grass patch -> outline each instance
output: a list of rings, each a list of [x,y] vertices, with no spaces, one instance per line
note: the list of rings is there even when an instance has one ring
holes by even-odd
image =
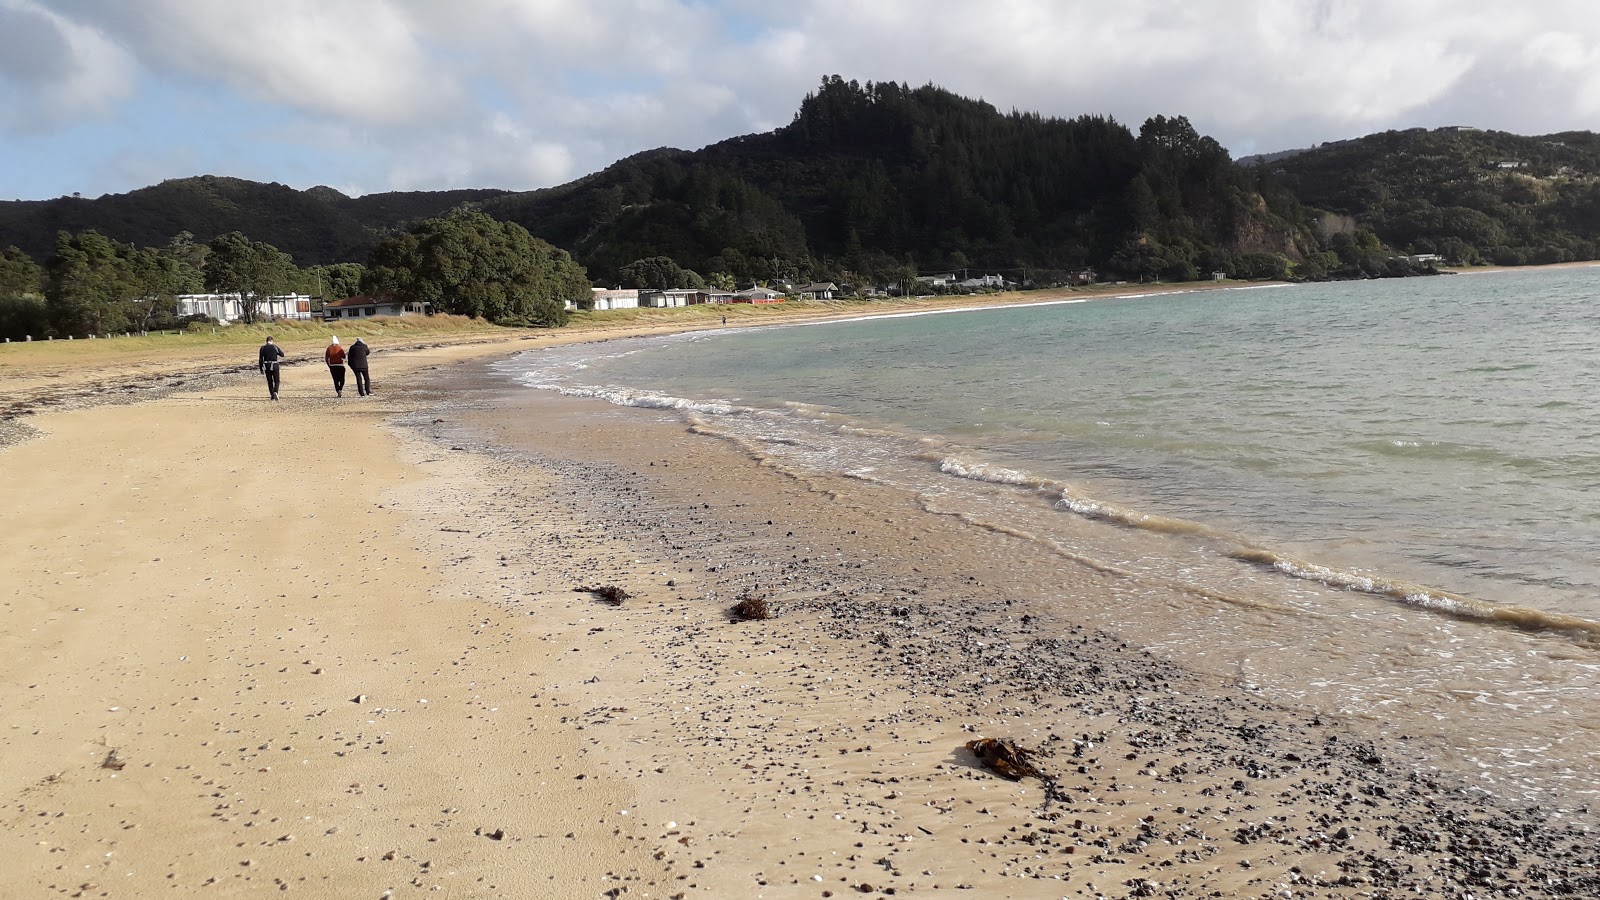
[[[202,358],[215,358],[233,351],[247,364],[255,358],[247,348],[258,346],[269,334],[289,352],[307,352],[326,345],[335,334],[347,346],[360,336],[376,347],[475,334],[509,334],[516,330],[492,325],[480,319],[446,315],[386,317],[335,322],[309,321],[279,321],[249,325],[210,326],[197,324],[184,331],[166,331],[107,338],[0,343],[0,370],[25,371],[49,371],[53,367],[100,367],[120,364],[182,362]]]

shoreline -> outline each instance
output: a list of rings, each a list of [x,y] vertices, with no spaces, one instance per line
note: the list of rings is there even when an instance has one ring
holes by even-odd
[[[1181,285],[1106,285],[1029,293],[936,296],[874,301],[798,301],[767,306],[733,305],[591,313],[589,319],[556,330],[498,329],[488,325],[464,330],[412,330],[395,335],[369,336],[378,368],[386,354],[467,345],[504,345],[503,353],[623,338],[673,334],[689,331],[771,326],[1091,301],[1163,294],[1278,287],[1284,283],[1205,283]],[[254,343],[206,343],[197,348],[151,349],[144,344],[124,350],[119,338],[0,345],[0,425],[53,409],[141,401],[176,391],[206,387],[219,379],[255,372]],[[312,335],[284,341],[286,373],[306,364],[318,369],[327,336],[349,330],[337,322],[324,324]],[[712,317],[722,313],[734,316],[726,326]]]
[[[1590,825],[1495,802],[1416,765],[1407,735],[1376,735],[1264,701],[1238,680],[1186,671],[1073,618],[1072,607],[1031,596],[998,565],[1017,549],[1005,534],[973,536],[893,490],[776,470],[671,426],[621,418],[597,401],[521,396],[523,415],[506,415],[505,391],[473,363],[530,347],[520,341],[383,353],[374,360],[378,398],[333,400],[323,372],[286,371],[285,404],[268,405],[252,372],[148,401],[29,415],[35,439],[0,451],[15,488],[0,513],[8,595],[0,694],[7,730],[5,848],[17,890],[115,896],[312,892],[310,896],[621,896],[1074,896],[1375,897],[1399,893],[1554,896],[1597,892]],[[964,745],[977,736],[1012,737],[1040,752],[1065,801],[1034,779],[1008,783],[981,768]],[[1088,604],[1116,589],[1114,577],[1069,570],[1061,590]],[[725,610],[746,592],[770,599],[777,618],[734,624]],[[613,608],[578,588],[620,585],[633,596]]]
[[[1080,625],[1061,597],[1033,593],[986,562],[1017,550],[1015,538],[995,533],[971,535],[961,522],[928,514],[899,490],[760,464],[732,446],[713,446],[669,423],[620,419],[601,402],[551,396],[509,396],[489,379],[461,370],[442,375],[438,396],[455,398],[453,411],[415,424],[418,432],[501,473],[485,534],[516,533],[538,498],[518,487],[528,472],[555,472],[569,482],[560,495],[591,528],[630,536],[611,575],[637,597],[615,612],[589,599],[591,633],[643,633],[656,674],[630,685],[599,686],[587,705],[621,705],[682,746],[733,748],[744,753],[710,781],[749,809],[782,801],[747,771],[806,771],[805,833],[821,832],[820,847],[850,847],[858,833],[886,836],[888,884],[910,893],[947,890],[952,874],[995,896],[1066,896],[1068,886],[1133,889],[1127,896],[1192,896],[1202,888],[1244,898],[1293,887],[1313,896],[1382,896],[1385,890],[1516,880],[1413,847],[1406,872],[1388,867],[1408,833],[1443,833],[1484,848],[1505,846],[1515,828],[1534,827],[1545,850],[1584,841],[1588,831],[1535,808],[1493,801],[1449,775],[1418,766],[1414,737],[1275,704],[1240,679],[1183,670],[1109,633]],[[1009,736],[1042,751],[1064,794],[1056,806],[1039,782],[1003,783],[981,769],[962,744],[981,736]],[[712,897],[756,891],[778,846],[721,861],[730,879]],[[539,604],[590,580],[558,569],[525,575],[533,587],[508,594],[507,603]],[[1116,588],[1117,577],[1070,568],[1061,573],[1067,595],[1094,602]],[[745,595],[760,595],[780,611],[772,622],[729,623],[725,609]],[[674,683],[691,649],[693,705],[676,714],[654,685]],[[633,757],[636,739],[604,746],[620,769],[649,771],[662,757]],[[860,859],[850,858],[845,885],[885,886]],[[797,837],[786,865],[800,865],[819,848]],[[1018,879],[1067,884],[1031,892]],[[875,767],[852,769],[860,752],[875,754]]]

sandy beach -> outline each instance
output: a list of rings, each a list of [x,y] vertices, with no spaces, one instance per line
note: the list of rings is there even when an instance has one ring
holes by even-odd
[[[13,421],[0,455],[4,754],[1,897],[277,896],[348,897],[1543,897],[1600,895],[1589,812],[1498,805],[1419,759],[1405,735],[1276,704],[1222,674],[1186,670],[1072,614],[1115,595],[1121,575],[1067,566],[1049,603],[1011,536],[972,529],[888,488],[783,470],[746,451],[589,401],[506,389],[485,363],[523,348],[683,328],[668,321],[615,330],[415,342],[373,356],[376,397],[335,399],[320,364],[287,367],[283,403],[269,403],[254,371],[217,371],[224,356],[167,365],[135,391],[106,393],[127,370],[47,373],[0,390]],[[983,767],[966,742],[1007,737],[1033,751],[1043,778],[1004,779]],[[739,599],[765,600],[773,617],[742,622],[728,612]]]

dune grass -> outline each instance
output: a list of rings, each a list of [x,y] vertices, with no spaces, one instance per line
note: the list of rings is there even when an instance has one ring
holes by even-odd
[[[211,358],[231,352],[252,356],[246,349],[261,344],[269,334],[287,350],[325,344],[336,334],[346,344],[359,336],[374,344],[411,343],[433,337],[450,338],[461,336],[507,334],[514,332],[483,321],[459,316],[430,316],[384,317],[336,322],[310,321],[279,321],[249,325],[210,326],[197,324],[183,331],[167,331],[102,338],[0,344],[0,371],[46,370],[64,366],[102,366],[145,361],[172,361],[195,357]]]

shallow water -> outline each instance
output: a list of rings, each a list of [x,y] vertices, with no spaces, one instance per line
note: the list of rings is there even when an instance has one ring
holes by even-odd
[[[925,510],[1019,538],[1019,558],[994,565],[1084,568],[1120,579],[1111,594],[1085,602],[1081,616],[1290,700],[1408,728],[1432,723],[1494,782],[1558,780],[1583,797],[1600,789],[1590,745],[1600,684],[1600,506],[1593,501],[1600,484],[1600,364],[1590,358],[1600,332],[1599,268],[1182,294],[714,333],[566,348],[522,356],[501,366],[521,383],[665,411],[766,461],[898,486],[917,493]]]

